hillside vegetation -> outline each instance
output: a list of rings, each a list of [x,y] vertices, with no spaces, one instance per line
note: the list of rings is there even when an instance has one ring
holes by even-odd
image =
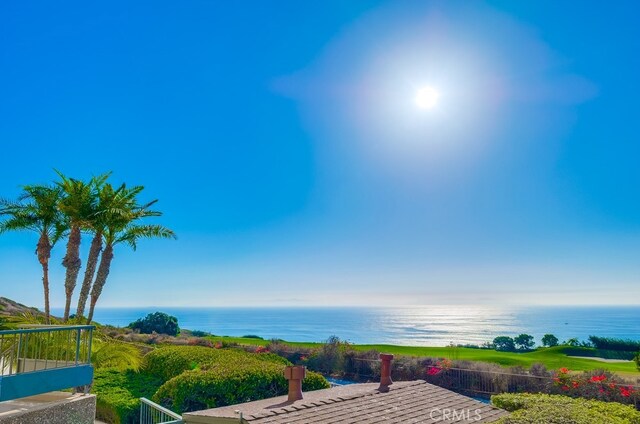
[[[381,344],[350,344],[351,349],[364,352],[374,350],[399,355],[422,357],[446,358],[456,360],[478,361],[498,364],[507,367],[521,366],[527,368],[536,363],[541,363],[551,369],[558,369],[564,367],[579,371],[586,371],[600,369],[621,373],[630,376],[640,377],[640,373],[632,361],[622,362],[605,362],[568,356],[565,352],[569,347],[561,346],[542,348],[529,352],[502,352],[491,349],[479,349],[459,347],[430,347],[404,346]],[[257,338],[251,338],[211,336],[207,338],[214,343],[220,343],[256,346],[266,346],[271,342]],[[294,349],[315,349],[321,347],[323,343],[278,341]],[[571,348],[574,352],[578,349],[588,350],[585,348]]]
[[[128,370],[102,369],[96,370],[93,391],[98,396],[97,418],[112,424],[131,424],[139,422],[139,397],[147,397],[179,413],[251,401],[286,394],[288,389],[288,384],[283,375],[283,370],[286,365],[292,365],[287,359],[268,353],[252,353],[237,349],[217,349],[200,346],[163,346],[153,350],[144,357],[144,366],[138,371]],[[327,382],[319,373],[309,372],[303,383],[303,390],[308,391],[330,387]]]

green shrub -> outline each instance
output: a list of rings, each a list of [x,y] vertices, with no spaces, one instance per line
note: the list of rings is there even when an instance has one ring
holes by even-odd
[[[606,350],[633,351],[634,352],[640,350],[640,341],[625,339],[607,338],[605,337],[589,336],[589,340],[595,348]]]
[[[258,354],[250,354],[241,350],[225,349],[216,349],[200,346],[171,346],[157,349],[149,353],[145,357],[145,363],[144,367],[145,371],[166,381],[181,374],[186,371],[191,370],[198,369],[210,364],[218,363],[233,364],[241,364],[247,361],[252,361],[271,362],[280,364],[281,369],[283,365],[291,365],[287,360],[276,355],[268,353]]]
[[[618,402],[624,404],[637,404],[640,400],[640,391],[629,385],[627,381],[606,370],[597,370],[585,371],[581,373],[573,373],[565,368],[557,370],[554,374],[552,391],[548,391],[545,393],[554,394],[560,394],[571,397],[576,397],[611,402]]]
[[[601,358],[610,359],[633,360],[635,352],[616,350],[608,350],[592,348],[578,347],[565,347],[562,352],[566,355],[571,356],[578,356],[597,357]]]
[[[503,394],[492,396],[491,400],[494,405],[513,413],[509,416],[501,419],[499,424],[542,424],[546,423],[571,424],[640,424],[640,412],[636,411],[632,406],[624,405],[614,402],[606,402],[582,399],[577,399],[559,395],[533,394]]]
[[[97,369],[94,374],[94,381],[91,391],[97,395],[96,418],[111,424],[137,424],[139,420],[139,397],[151,398],[163,381],[158,378],[145,373],[139,373],[132,370],[122,371],[115,368],[111,369]]]
[[[177,318],[162,312],[149,313],[145,318],[137,320],[129,325],[129,328],[140,331],[140,333],[149,334],[153,333],[166,334],[172,336],[176,336],[180,331]]]
[[[336,336],[331,336],[318,350],[314,351],[308,359],[308,364],[310,368],[317,370],[323,373],[329,374],[341,372],[344,368],[347,350],[349,350],[349,343],[341,340]]]
[[[173,346],[156,349],[145,357],[145,372],[165,381],[153,398],[177,411],[187,411],[225,405],[270,397],[286,393],[288,385],[283,376],[284,366],[292,364],[285,359],[270,353],[248,353],[242,350],[224,349],[214,349],[197,346]],[[320,374],[310,373],[303,383],[303,389],[307,391],[330,387]]]
[[[283,375],[283,365],[275,362],[244,359],[246,362],[238,361],[210,364],[207,369],[186,371],[168,381],[160,387],[153,399],[158,402],[176,411],[184,412],[223,406],[267,398],[286,394],[288,390],[288,384]],[[321,375],[313,372],[309,372],[303,383],[303,390],[309,391],[330,387]]]

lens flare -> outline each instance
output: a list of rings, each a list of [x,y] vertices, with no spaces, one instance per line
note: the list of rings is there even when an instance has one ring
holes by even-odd
[[[418,107],[422,109],[430,109],[434,108],[437,104],[440,96],[438,92],[435,88],[431,87],[421,87],[416,94],[415,98],[415,102]]]

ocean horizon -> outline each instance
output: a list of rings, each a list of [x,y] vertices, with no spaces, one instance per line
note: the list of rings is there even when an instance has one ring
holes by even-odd
[[[501,335],[514,336],[522,333],[533,334],[538,344],[545,333],[552,333],[562,341],[575,338],[585,342],[590,335],[625,339],[640,340],[640,306],[510,306],[506,307],[469,305],[430,306],[417,306],[377,308],[365,307],[222,307],[210,308],[162,307],[126,307],[110,308],[100,307],[96,309],[95,322],[122,327],[152,312],[161,311],[177,317],[181,328],[209,332],[216,335],[229,336],[257,335],[266,339],[278,338],[290,341],[322,342],[332,336],[357,344],[391,344],[413,346],[443,346],[451,344],[481,344]],[[62,308],[52,308],[53,315],[61,315]]]

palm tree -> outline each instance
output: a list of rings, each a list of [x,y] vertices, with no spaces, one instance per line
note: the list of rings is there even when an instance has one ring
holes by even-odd
[[[79,295],[76,317],[81,319],[83,316],[98,262],[103,245],[103,235],[110,215],[127,214],[126,207],[130,197],[134,197],[141,191],[143,187],[135,188],[132,190],[125,190],[126,186],[124,184],[115,190],[111,184],[105,183],[100,187],[96,187],[98,200],[95,212],[88,224],[93,236],[86,264],[84,277]]]
[[[66,269],[65,280],[65,307],[63,321],[67,322],[70,312],[71,301],[81,266],[80,252],[81,232],[89,227],[91,220],[95,217],[97,201],[97,191],[110,175],[105,174],[98,177],[94,177],[88,182],[66,177],[60,172],[56,170],[60,178],[58,185],[63,190],[63,196],[59,204],[59,208],[65,215],[70,231],[65,256],[62,263]]]
[[[171,230],[160,225],[139,225],[135,222],[147,217],[161,216],[161,212],[148,209],[158,201],[156,200],[141,206],[136,203],[136,195],[144,188],[139,186],[132,189],[123,188],[121,195],[124,200],[119,204],[117,209],[105,213],[105,219],[104,237],[105,247],[102,253],[95,280],[91,290],[90,307],[86,323],[91,323],[94,314],[95,306],[107,281],[114,254],[114,247],[119,244],[127,243],[135,252],[138,240],[144,238],[176,238],[175,233]]]
[[[0,214],[9,217],[0,223],[0,233],[12,230],[29,230],[37,233],[39,238],[35,252],[42,267],[43,277],[45,319],[48,324],[50,320],[49,285],[49,261],[53,247],[63,235],[66,229],[62,215],[58,207],[62,194],[61,188],[57,186],[43,186],[34,185],[23,187],[23,191],[17,203],[5,200],[0,200]]]

